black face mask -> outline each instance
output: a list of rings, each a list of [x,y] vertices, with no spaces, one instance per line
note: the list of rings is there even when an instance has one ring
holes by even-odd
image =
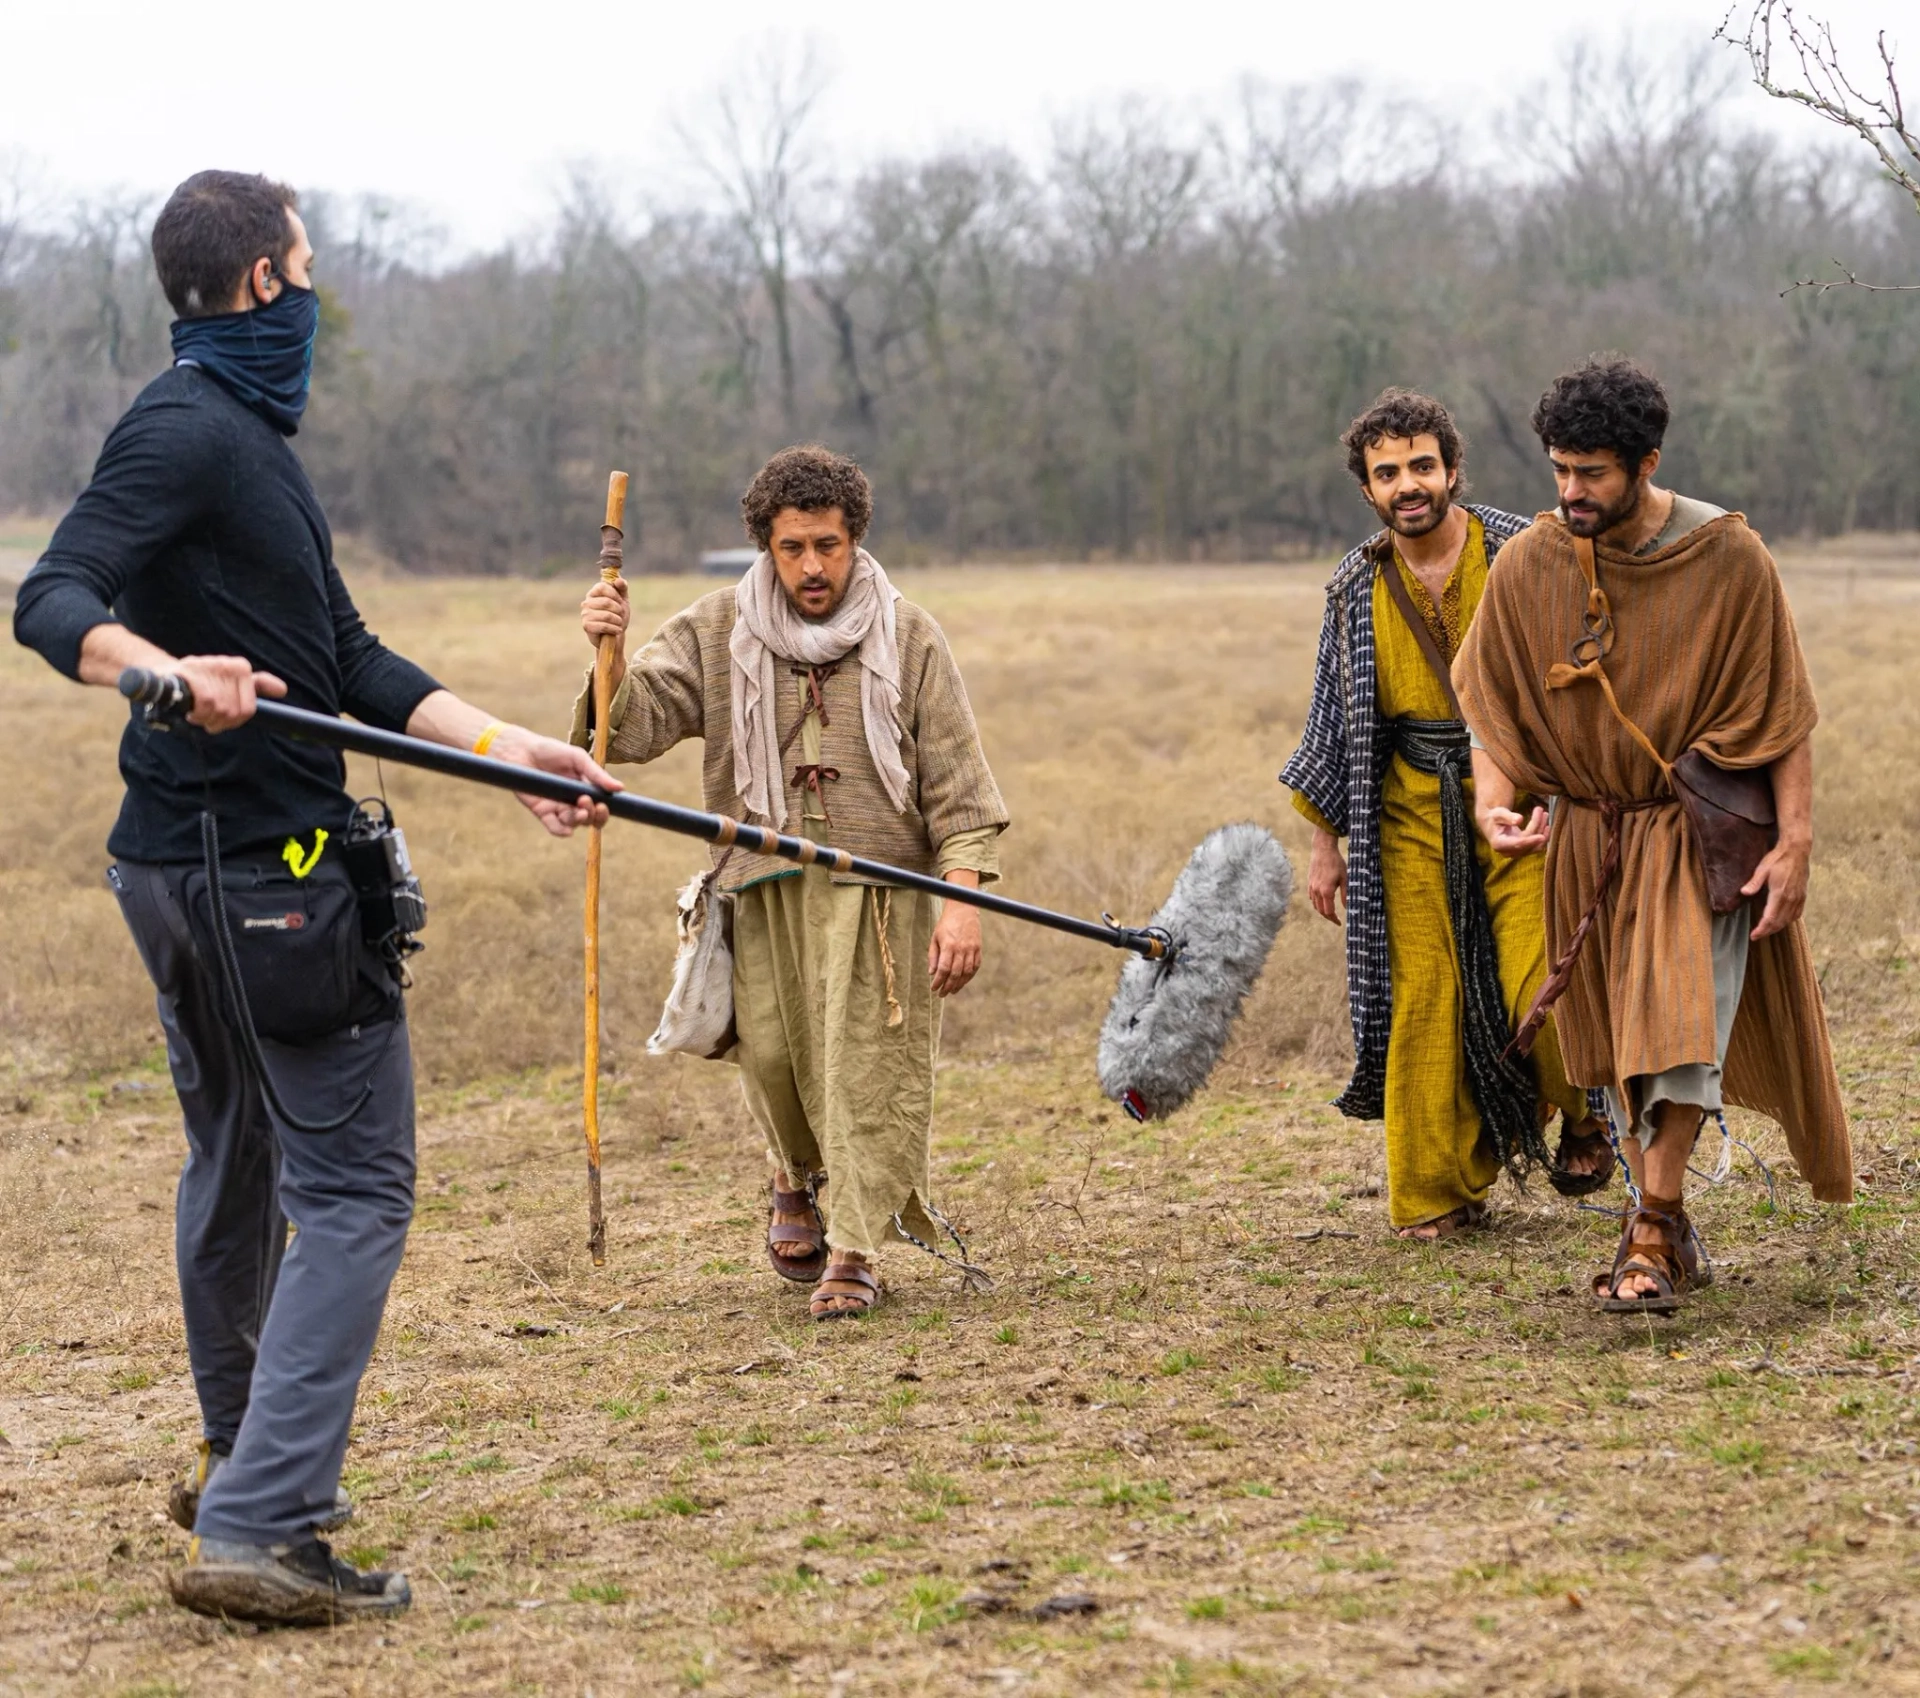
[[[273,302],[248,311],[174,321],[171,331],[175,364],[199,367],[286,436],[295,434],[308,399],[314,344],[320,319],[317,293],[283,280],[283,289]]]

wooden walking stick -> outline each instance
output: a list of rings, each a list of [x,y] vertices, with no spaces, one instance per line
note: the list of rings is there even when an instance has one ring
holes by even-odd
[[[600,1028],[599,919],[602,843],[602,827],[590,827],[587,849],[584,946],[585,1020],[583,1079],[583,1110],[588,1172],[589,1250],[595,1267],[605,1263],[605,1226],[602,1201],[598,1091]],[[601,580],[608,583],[618,580],[623,562],[622,543],[628,474],[618,471],[610,473],[599,559]],[[613,688],[611,675],[617,637],[608,634],[600,639],[594,667],[592,755],[596,763],[605,763],[609,736],[608,724]]]

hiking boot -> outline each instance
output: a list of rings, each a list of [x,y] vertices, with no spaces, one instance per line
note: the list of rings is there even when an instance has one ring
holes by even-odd
[[[228,1453],[213,1450],[209,1442],[203,1440],[199,1446],[194,1467],[186,1479],[176,1480],[168,1493],[168,1515],[175,1524],[191,1533],[194,1528],[201,1497],[212,1476],[228,1458]],[[330,1532],[344,1525],[354,1517],[355,1506],[343,1488],[337,1488],[333,1512],[315,1523],[316,1532]]]
[[[173,1600],[191,1611],[212,1617],[276,1625],[324,1627],[357,1617],[393,1617],[411,1607],[411,1589],[404,1573],[360,1570],[334,1556],[328,1544],[316,1538],[301,1543],[264,1546],[195,1537],[190,1544],[187,1566],[168,1578]]]

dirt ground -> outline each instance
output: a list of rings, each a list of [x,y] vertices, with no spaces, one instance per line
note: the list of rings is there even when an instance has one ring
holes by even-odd
[[[576,1062],[579,848],[551,848],[499,798],[387,773],[435,905],[415,1008],[421,1092],[419,1217],[362,1399],[346,1479],[361,1508],[342,1547],[410,1570],[417,1606],[398,1623],[323,1633],[233,1631],[173,1609],[164,1577],[185,1546],[162,1508],[198,1434],[169,1255],[179,1129],[144,985],[101,881],[117,716],[16,652],[0,653],[0,711],[10,728],[0,837],[0,1692],[145,1695],[287,1690],[363,1693],[1552,1693],[1583,1696],[1920,1689],[1920,1320],[1920,1077],[1916,1077],[1920,711],[1908,660],[1920,635],[1920,561],[1909,546],[1789,556],[1788,577],[1823,700],[1814,928],[1863,1176],[1852,1208],[1813,1205],[1772,1126],[1735,1118],[1775,1177],[1777,1203],[1747,1152],[1697,1211],[1720,1277],[1678,1320],[1604,1323],[1579,1298],[1616,1228],[1536,1189],[1496,1192],[1497,1230],[1433,1248],[1388,1239],[1378,1133],[1330,1111],[1343,1045],[1338,935],[1299,904],[1214,1088],[1173,1121],[1137,1128],[1098,1097],[1090,1052],[1116,961],[1107,953],[989,921],[990,967],[950,1020],[935,1149],[936,1191],[996,1281],[984,1296],[908,1248],[887,1259],[888,1299],[870,1321],[819,1327],[764,1264],[761,1161],[726,1068],[641,1054],[667,968],[670,893],[698,853],[633,831],[609,839],[609,1265],[585,1257]],[[950,631],[1013,811],[1008,892],[1141,918],[1206,826],[1252,816],[1305,847],[1272,773],[1298,733],[1319,606],[1318,569],[916,573],[906,581]],[[585,660],[566,585],[369,581],[362,599],[389,639],[496,708],[557,719]],[[695,769],[676,756],[645,786],[689,800]],[[639,585],[656,618],[701,585]]]

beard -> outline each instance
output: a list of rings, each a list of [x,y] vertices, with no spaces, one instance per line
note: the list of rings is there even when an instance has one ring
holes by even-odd
[[[822,623],[832,618],[844,600],[847,586],[843,585],[840,594],[834,595],[830,581],[823,578],[807,578],[790,590],[782,583],[781,588],[794,612],[804,621],[815,624]],[[811,594],[824,591],[828,598],[826,605],[821,611],[813,612],[800,600],[803,593]]]
[[[1450,486],[1436,497],[1430,497],[1430,503],[1424,512],[1411,516],[1403,514],[1395,503],[1391,501],[1384,505],[1375,502],[1376,512],[1386,527],[1396,535],[1411,538],[1424,536],[1442,524],[1450,513],[1453,503],[1453,490]]]
[[[1635,481],[1616,503],[1577,515],[1561,504],[1561,515],[1571,535],[1582,538],[1594,538],[1612,529],[1631,517],[1638,508],[1645,485],[1643,481]]]

